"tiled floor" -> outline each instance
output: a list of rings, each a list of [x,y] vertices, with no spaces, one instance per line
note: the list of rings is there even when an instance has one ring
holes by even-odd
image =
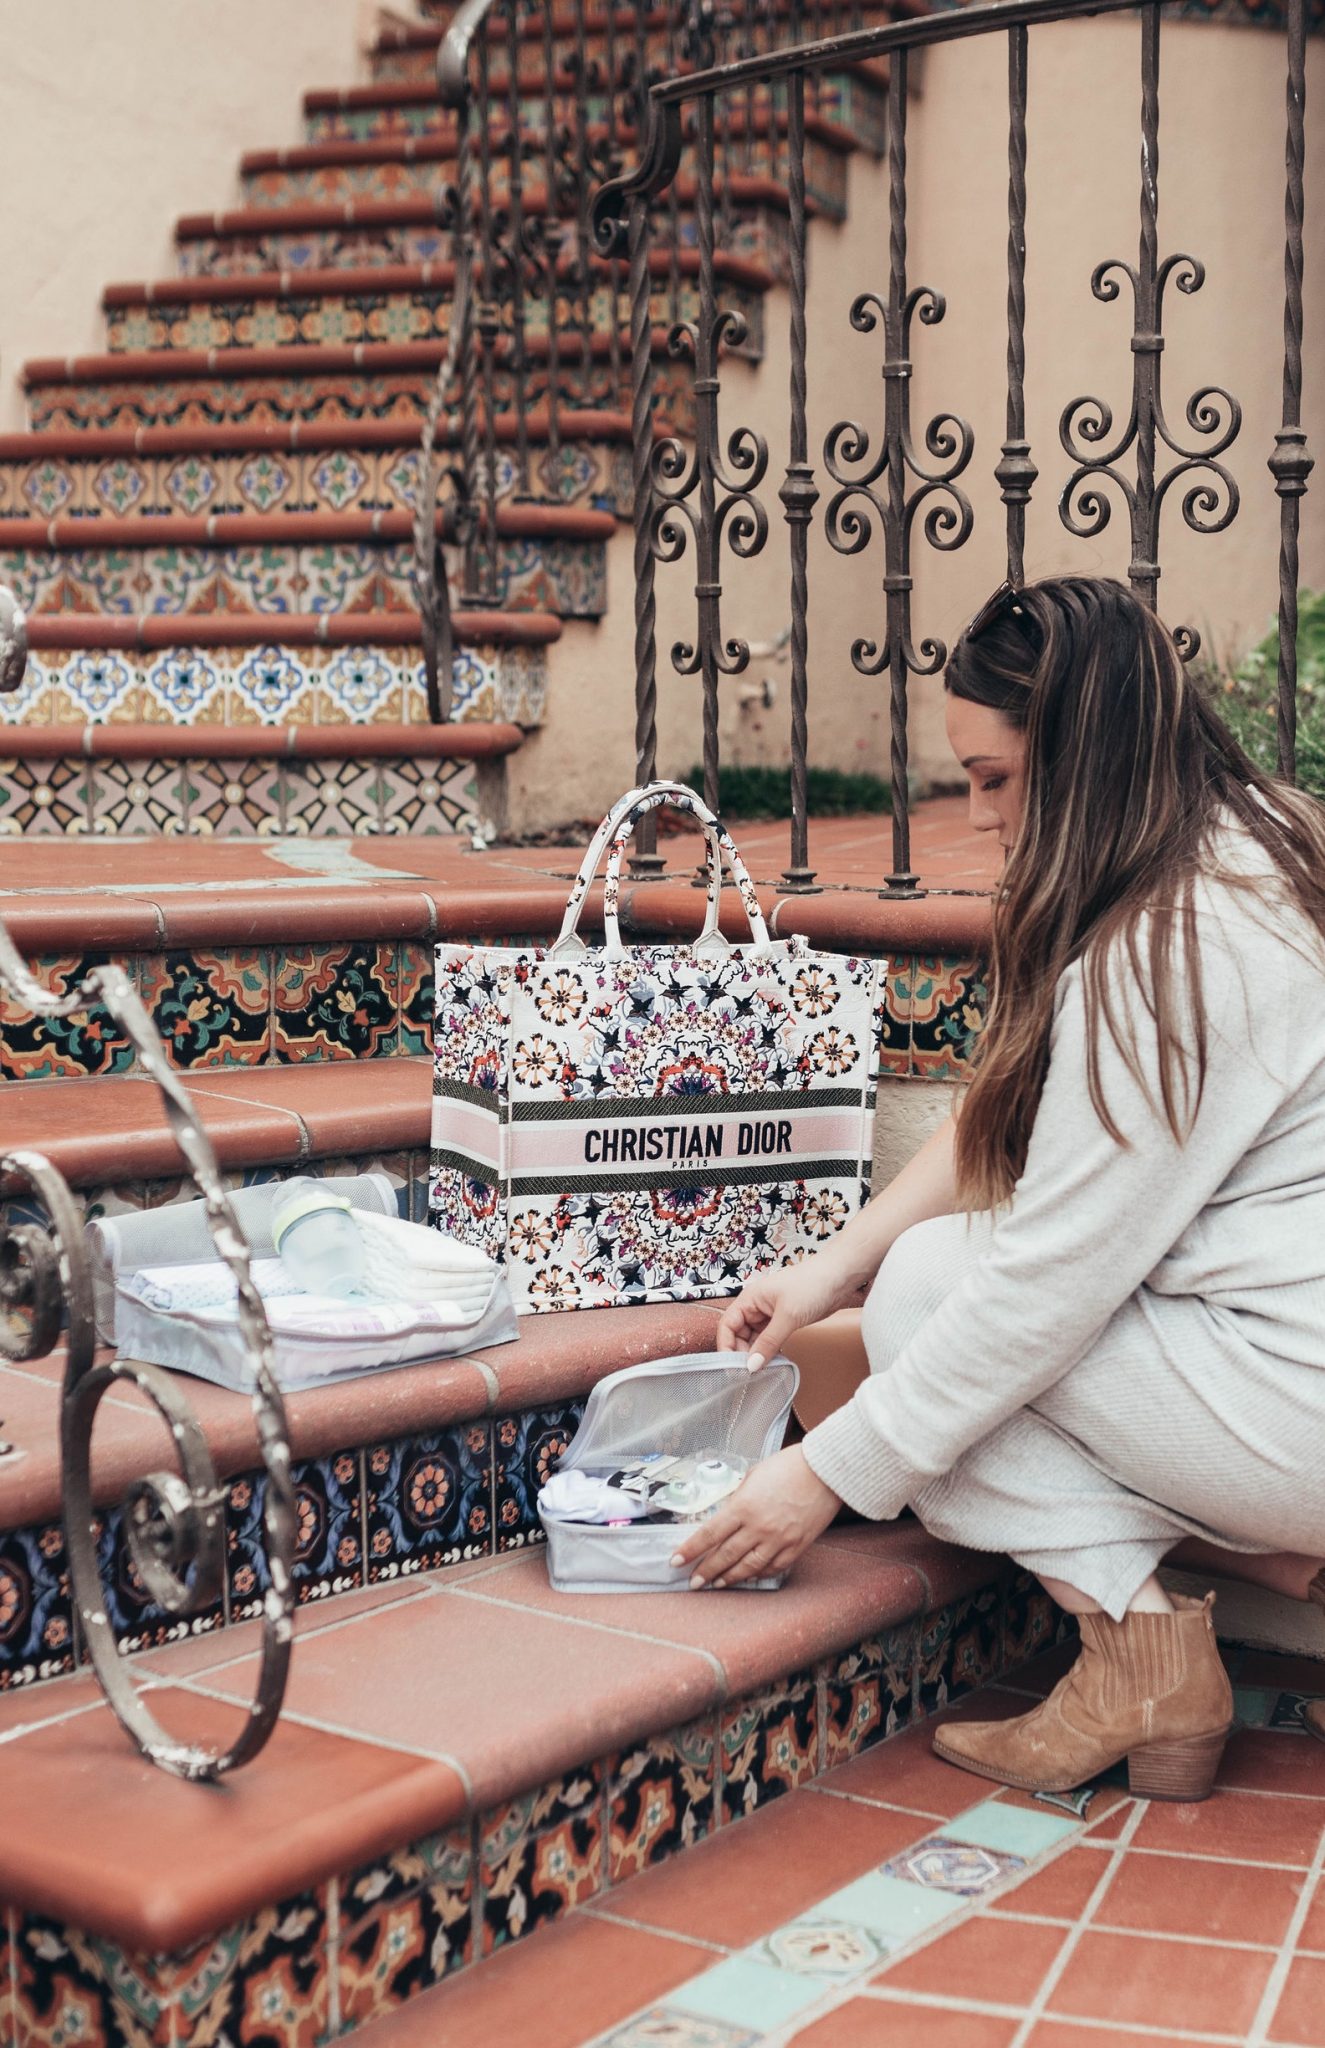
[[[135,901],[169,911],[173,898],[240,891],[257,899],[275,889],[288,911],[291,901],[395,885],[402,902],[417,884],[429,891],[485,892],[500,888],[535,891],[533,902],[564,896],[564,881],[573,874],[588,834],[575,833],[561,847],[497,847],[475,854],[463,838],[430,837],[352,840],[126,840],[89,846],[85,840],[27,839],[8,844],[0,906],[7,918],[23,909],[53,911],[58,903],[89,896],[118,898],[120,921],[129,917]],[[918,805],[912,817],[912,860],[927,890],[988,893],[996,881],[1002,858],[993,837],[970,831],[965,800],[949,796]],[[812,860],[822,886],[879,892],[892,861],[891,820],[882,816],[811,821]],[[781,822],[733,826],[734,835],[754,880],[774,887],[789,858],[787,826]],[[702,851],[699,837],[686,834],[660,841],[672,879],[685,879]]]
[[[458,1983],[425,1996],[358,2036],[367,2048],[490,2048],[490,2043],[536,2038],[540,2048],[981,2048],[1138,2048],[1167,2041],[1256,2048],[1325,2048],[1325,1751],[1300,1726],[1303,1693],[1325,1694],[1325,1663],[1231,1652],[1240,1719],[1214,1797],[1204,1804],[1164,1806],[1131,1799],[1115,1771],[1080,1805],[990,1788],[932,1758],[930,1725],[897,1737],[668,1864],[630,1881]],[[962,1715],[1023,1712],[1029,1691],[1048,1689],[1068,1652],[1061,1651],[955,1710]]]

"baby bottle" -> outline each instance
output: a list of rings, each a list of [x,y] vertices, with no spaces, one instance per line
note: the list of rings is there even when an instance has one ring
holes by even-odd
[[[363,1248],[348,1200],[336,1194],[328,1181],[298,1176],[280,1185],[272,1204],[272,1238],[277,1253],[297,1284],[310,1294],[340,1296],[352,1295],[362,1282],[364,1265]]]

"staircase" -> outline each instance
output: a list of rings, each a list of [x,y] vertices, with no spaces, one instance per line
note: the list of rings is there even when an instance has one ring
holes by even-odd
[[[382,29],[370,86],[308,94],[304,144],[246,157],[237,209],[178,223],[179,276],[105,290],[106,352],[26,366],[30,431],[0,439],[0,575],[31,613],[29,675],[0,705],[0,915],[45,984],[61,990],[107,959],[126,966],[234,1188],[298,1172],[387,1171],[405,1216],[426,1213],[432,949],[438,938],[536,942],[556,930],[578,848],[492,848],[516,755],[537,783],[540,737],[560,682],[599,663],[626,720],[621,668],[597,652],[632,500],[629,403],[610,268],[566,269],[563,320],[531,319],[523,362],[500,335],[493,352],[495,411],[472,487],[497,505],[485,603],[457,602],[452,718],[428,721],[411,551],[421,418],[447,343],[456,274],[438,195],[456,176],[457,128],[431,82],[442,18]],[[485,2041],[482,1988],[496,1952],[779,1806],[801,1818],[810,1787],[841,1825],[842,1881],[874,1860],[828,1777],[910,1727],[911,1770],[929,1718],[1055,1643],[1065,1620],[1006,1560],[952,1550],[910,1523],[835,1528],[779,1594],[568,1601],[549,1592],[533,1501],[601,1375],[626,1363],[709,1345],[718,1310],[704,1305],[527,1318],[515,1345],[293,1396],[288,1405],[298,1518],[296,1646],[283,1714],[267,1750],[219,1787],[184,1784],[139,1761],[91,1676],[70,1592],[57,1452],[61,1358],[0,1367],[0,1757],[7,1767],[0,1847],[0,2048],[47,2041],[302,2048],[417,2012],[418,2039]],[[162,1458],[161,1422],[130,1387],[101,1405],[91,1499],[107,1615],[159,1722],[179,1738],[224,1743],[253,1692],[266,1563],[263,1465],[248,1401],[196,1380],[182,1383],[224,1485],[225,1579],[216,1602],[184,1620],[156,1605],[129,1552],[125,1489]],[[881,827],[819,834],[820,896],[779,898],[774,834],[741,834],[773,929],[890,957],[880,1072],[900,1122],[961,1065],[979,1001],[991,869],[943,803],[915,812],[913,848],[929,897],[880,902]],[[156,1088],[105,1011],[45,1022],[0,997],[6,1147],[46,1153],[92,1217],[191,1197]],[[776,178],[778,111],[755,96],[729,122],[717,277],[759,364],[763,300],[786,277],[786,197]],[[881,79],[864,65],[828,79],[807,116],[807,188],[822,217],[841,218],[850,156],[881,146]],[[509,122],[533,137],[578,118],[575,75],[545,76],[541,22],[523,21],[514,94],[493,90],[491,197],[510,198]],[[684,433],[689,399],[662,334],[695,305],[694,194],[683,174],[651,288],[659,417]],[[673,876],[624,891],[626,929],[668,939],[695,928],[691,841],[669,846]],[[521,203],[578,226],[533,154]],[[453,590],[466,586],[466,533],[448,508],[438,525]],[[574,406],[549,389],[568,359],[582,379]],[[649,50],[668,55],[670,14],[647,18]],[[435,2004],[463,1972],[479,2008]],[[606,57],[607,18],[589,24],[587,55]],[[440,440],[463,454],[454,408]]]

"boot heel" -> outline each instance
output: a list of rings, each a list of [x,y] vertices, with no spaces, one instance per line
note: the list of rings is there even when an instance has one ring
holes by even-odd
[[[1148,1746],[1132,1751],[1127,1759],[1129,1788],[1133,1795],[1148,1799],[1193,1802],[1210,1797],[1230,1728],[1212,1733]]]

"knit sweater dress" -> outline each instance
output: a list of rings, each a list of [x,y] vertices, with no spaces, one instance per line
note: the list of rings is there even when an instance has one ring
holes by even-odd
[[[1269,855],[1229,817],[1196,884],[1199,965],[1207,1017],[1207,1069],[1200,1109],[1184,1143],[1174,1140],[1162,1110],[1156,1026],[1121,946],[1110,961],[1110,988],[1125,1031],[1133,1033],[1147,1087],[1141,1089],[1102,1023],[1097,1044],[1104,1096],[1126,1143],[1115,1142],[1089,1100],[1082,965],[1073,963],[1056,987],[1049,1064],[1022,1172],[1008,1205],[995,1212],[937,1217],[901,1233],[883,1263],[862,1317],[872,1375],[850,1402],[805,1437],[810,1467],[858,1512],[883,1520],[909,1504],[932,1533],[976,1548],[1005,1551],[1038,1575],[1064,1579],[1118,1617],[1163,1556],[1189,1532],[1230,1549],[1325,1554],[1325,945],[1288,894]],[[1195,1044],[1180,956],[1172,986],[1183,1044]],[[1228,885],[1230,871],[1257,877],[1250,899]]]

